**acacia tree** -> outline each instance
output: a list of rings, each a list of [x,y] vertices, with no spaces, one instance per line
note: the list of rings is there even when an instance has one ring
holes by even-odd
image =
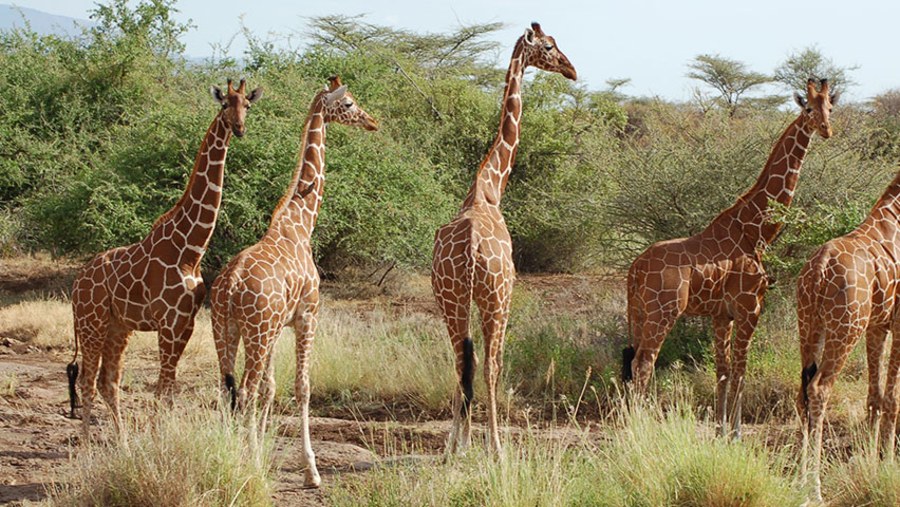
[[[805,89],[806,83],[810,77],[817,81],[821,79],[828,79],[832,90],[841,90],[856,84],[849,75],[852,71],[858,70],[859,66],[839,66],[831,59],[824,56],[816,46],[810,46],[798,52],[793,53],[775,69],[773,76],[775,81],[782,84],[791,91]]]
[[[772,82],[772,76],[749,70],[745,63],[718,55],[702,54],[695,57],[688,66],[691,70],[687,73],[688,78],[699,80],[716,91],[718,95],[715,100],[733,116],[742,105],[754,105],[762,106],[774,103],[773,97],[748,97],[747,95],[763,85]]]

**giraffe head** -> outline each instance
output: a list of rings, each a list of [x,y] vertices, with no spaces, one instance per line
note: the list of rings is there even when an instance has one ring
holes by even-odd
[[[222,107],[222,116],[226,124],[232,131],[235,136],[242,137],[245,132],[245,120],[247,112],[253,103],[257,101],[262,95],[262,88],[258,87],[246,95],[246,81],[241,79],[239,86],[236,90],[232,84],[232,79],[227,79],[227,90],[224,92],[216,86],[212,86],[210,90],[213,97]]]
[[[334,122],[350,126],[360,127],[370,131],[378,131],[378,122],[362,109],[356,102],[352,94],[347,90],[347,86],[342,84],[339,76],[331,76],[329,80],[329,85],[323,93],[324,107],[324,122]]]
[[[809,130],[816,130],[820,136],[826,139],[831,137],[833,132],[830,121],[831,108],[839,101],[840,92],[831,92],[827,78],[821,80],[817,91],[817,84],[815,79],[811,78],[807,82],[807,91],[805,99],[799,92],[795,94],[795,101],[804,111],[800,114],[805,116],[805,127]]]
[[[571,80],[576,80],[577,72],[566,56],[559,50],[553,37],[544,33],[537,22],[532,22],[530,28],[526,28],[522,40],[525,51],[525,57],[524,62],[526,66],[533,66],[551,72],[556,72]]]

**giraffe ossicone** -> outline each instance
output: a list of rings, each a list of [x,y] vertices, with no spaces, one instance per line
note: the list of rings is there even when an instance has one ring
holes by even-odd
[[[274,347],[285,326],[292,326],[295,332],[297,371],[295,385],[296,400],[301,410],[301,434],[303,449],[301,457],[307,487],[318,487],[321,483],[309,434],[309,404],[310,392],[309,363],[319,310],[319,276],[313,256],[310,241],[322,201],[325,175],[325,137],[327,124],[333,122],[375,131],[379,124],[361,108],[338,76],[332,76],[328,86],[314,97],[302,132],[300,158],[287,191],[276,206],[268,229],[260,241],[242,251],[229,262],[211,288],[212,327],[225,396],[231,397],[231,406],[246,410],[252,424],[256,423],[256,405],[259,397],[263,397],[260,426],[251,436],[255,441],[264,433],[275,394]],[[235,382],[234,369],[238,347],[243,340],[245,353],[244,375],[238,387]]]
[[[192,333],[195,316],[207,293],[200,274],[200,264],[213,232],[221,203],[225,161],[232,134],[240,137],[244,134],[247,109],[263,95],[260,87],[246,95],[246,83],[243,79],[236,90],[229,79],[225,92],[213,87],[214,98],[222,106],[201,143],[189,181],[183,195],[171,209],[158,218],[145,238],[134,244],[109,250],[97,255],[80,270],[73,283],[72,304],[74,317],[75,351],[73,359],[67,368],[73,418],[76,401],[75,383],[79,375],[77,356],[81,348],[82,360],[80,381],[84,438],[88,440],[93,399],[97,389],[109,406],[117,431],[123,430],[119,404],[119,389],[124,363],[124,350],[133,331],[158,331],[160,371],[156,395],[170,401],[174,393],[177,363]]]
[[[515,43],[507,74],[501,109],[499,132],[490,150],[483,160],[459,212],[451,222],[436,231],[432,270],[432,288],[447,328],[456,358],[456,367],[459,386],[453,397],[453,423],[447,448],[452,452],[467,447],[470,440],[470,406],[473,396],[473,384],[476,358],[469,328],[471,305],[474,300],[480,312],[485,351],[485,368],[491,448],[500,450],[496,394],[497,384],[502,366],[503,343],[509,316],[510,300],[515,273],[510,236],[499,206],[514,163],[519,140],[522,111],[521,87],[525,69],[530,66],[557,73],[574,80],[577,74],[567,57],[558,49],[554,38],[544,33],[539,23],[533,23]]]
[[[640,396],[645,394],[662,344],[678,318],[683,315],[711,317],[715,334],[714,347],[717,383],[715,416],[719,435],[725,434],[729,425],[732,436],[740,437],[741,402],[748,351],[769,282],[762,263],[762,253],[777,236],[782,224],[770,221],[770,203],[791,204],[810,141],[815,132],[825,139],[832,136],[830,118],[832,101],[837,102],[837,96],[829,93],[828,81],[808,80],[806,97],[798,96],[799,116],[789,125],[775,145],[756,183],[729,208],[720,213],[704,230],[690,237],[659,242],[651,246],[636,258],[629,269],[627,281],[628,326],[633,345],[623,351],[623,376]]]

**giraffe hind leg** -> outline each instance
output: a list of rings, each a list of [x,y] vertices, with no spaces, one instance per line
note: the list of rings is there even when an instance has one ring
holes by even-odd
[[[115,329],[110,329],[106,345],[103,350],[98,381],[98,389],[102,397],[111,411],[116,431],[122,437],[123,427],[119,402],[119,386],[124,365],[124,351],[131,333],[125,330]]]
[[[214,340],[219,364],[222,395],[225,399],[230,399],[230,407],[232,412],[236,411],[238,389],[234,373],[234,369],[237,352],[240,342],[240,335],[238,327],[230,314],[230,303],[228,290],[221,285],[219,280],[224,280],[223,275],[214,284],[211,297],[211,322]]]

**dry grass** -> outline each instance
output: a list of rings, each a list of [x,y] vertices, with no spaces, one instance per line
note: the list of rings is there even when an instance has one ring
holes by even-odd
[[[379,308],[361,313],[326,306],[321,313],[313,351],[311,371],[311,384],[313,397],[338,404],[402,404],[434,412],[447,407],[456,382],[451,349],[441,322],[427,314],[411,313],[394,316]],[[276,369],[279,398],[287,400],[293,395],[295,371],[294,337],[292,331],[286,331],[277,346]]]
[[[123,442],[97,443],[77,449],[63,473],[64,484],[51,492],[50,505],[81,506],[221,506],[225,505],[264,506],[271,505],[271,442],[265,441],[261,451],[254,451],[247,439],[247,433],[229,413],[195,409],[198,400],[189,400],[188,404],[157,414],[145,412],[132,415],[131,426]]]
[[[900,465],[896,461],[896,457],[891,460],[882,460],[873,437],[861,424],[853,430],[850,438],[853,454],[847,459],[826,459],[823,475],[824,496],[828,499],[828,505],[832,507],[855,507],[859,506],[882,507],[894,507],[900,504]]]
[[[74,347],[72,310],[68,301],[54,298],[21,302],[0,308],[0,338],[8,338],[42,348]]]
[[[691,406],[664,411],[654,408],[622,409],[619,416],[593,432],[570,426],[558,430],[569,438],[549,438],[550,433],[532,428],[505,435],[503,452],[493,455],[479,442],[466,453],[433,466],[407,465],[379,468],[362,479],[343,482],[331,492],[329,499],[332,505],[420,505],[553,506],[557,505],[638,506],[708,506],[777,507],[799,505],[802,501],[801,495],[792,485],[792,479],[781,474],[786,458],[751,442],[735,443],[698,433],[698,421],[693,417]]]

